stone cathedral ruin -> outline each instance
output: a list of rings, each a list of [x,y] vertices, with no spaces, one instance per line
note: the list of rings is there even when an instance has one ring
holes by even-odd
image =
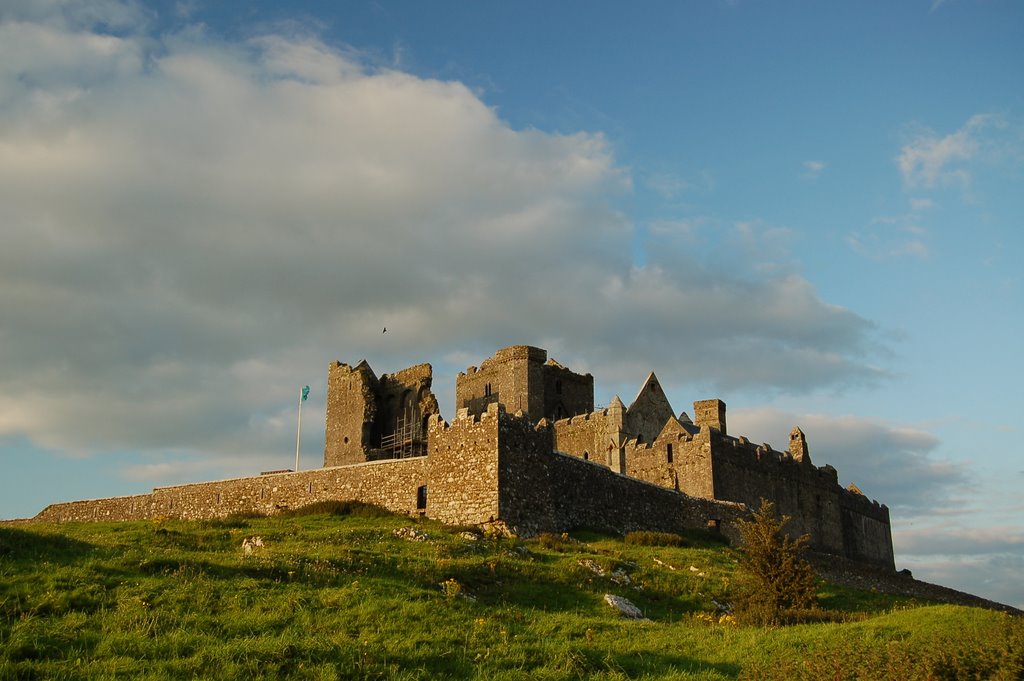
[[[326,500],[358,500],[452,524],[490,524],[523,536],[587,527],[623,532],[640,529],[673,531],[695,527],[710,528],[736,538],[735,523],[763,498],[774,501],[779,512],[791,516],[790,533],[810,533],[813,549],[894,570],[888,507],[866,498],[854,485],[842,489],[834,467],[813,465],[803,431],[794,427],[785,452],[728,434],[725,402],[714,398],[693,403],[693,416],[675,413],[652,372],[628,407],[617,397],[605,408],[594,410],[594,377],[568,370],[537,347],[512,345],[456,377],[456,416],[450,424],[442,419],[431,386],[432,366],[423,364],[378,377],[364,360],[353,366],[335,361],[328,371],[324,468],[298,472],[284,471],[246,478],[157,488],[149,494],[55,504],[44,509],[35,519],[50,521],[124,520],[157,518],[208,519],[244,512],[268,513]]]

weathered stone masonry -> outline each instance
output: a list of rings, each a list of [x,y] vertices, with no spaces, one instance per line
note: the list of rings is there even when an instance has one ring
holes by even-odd
[[[583,527],[604,528],[622,532],[638,529],[667,530],[713,526],[735,539],[737,521],[764,497],[793,518],[790,531],[810,534],[815,549],[893,569],[893,558],[888,508],[865,498],[854,486],[842,490],[834,468],[813,466],[803,432],[795,428],[785,453],[727,434],[725,402],[716,399],[694,402],[694,421],[686,413],[675,415],[653,372],[628,408],[616,396],[605,410],[593,410],[593,377],[575,373],[550,359],[541,348],[513,346],[459,375],[456,386],[456,416],[450,424],[441,418],[431,387],[432,368],[426,363],[378,378],[364,360],[353,367],[337,362],[329,365],[324,468],[154,489],[150,494],[50,505],[35,518],[54,521],[93,521],[159,518],[210,519],[243,512],[271,513],[324,500],[360,500],[412,515],[421,514],[451,524],[501,523],[523,535]]]

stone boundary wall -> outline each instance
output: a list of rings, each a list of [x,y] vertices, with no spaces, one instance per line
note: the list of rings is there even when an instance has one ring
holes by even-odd
[[[52,504],[35,516],[34,520],[58,522],[78,521],[82,522],[138,520],[165,518],[193,520],[220,518],[234,514],[254,512],[268,514],[321,501],[336,500],[357,500],[378,505],[395,512],[413,514],[417,512],[417,488],[427,484],[427,461],[426,456],[311,470],[158,488],[149,494]]]
[[[692,497],[673,490],[618,474],[604,467],[569,456],[553,453],[551,470],[555,484],[552,496],[557,500],[556,516],[564,526],[606,528],[622,533],[639,530],[651,530],[677,532],[686,529],[706,529],[712,521],[733,543],[739,543],[740,538],[736,522],[749,516],[748,508],[742,504]]]

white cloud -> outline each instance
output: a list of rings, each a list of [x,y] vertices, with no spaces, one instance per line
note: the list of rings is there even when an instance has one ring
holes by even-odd
[[[920,225],[916,213],[911,213],[906,215],[877,217],[864,227],[847,235],[846,240],[850,247],[861,255],[878,260],[910,256],[920,258],[927,258],[930,252],[927,242],[928,230]]]
[[[968,185],[971,177],[967,162],[974,158],[982,147],[981,134],[988,128],[1002,126],[1002,121],[992,114],[975,114],[958,130],[942,137],[928,128],[919,128],[912,135],[913,139],[901,149],[897,162],[905,185],[909,188],[933,188],[937,185],[949,184]]]
[[[895,539],[899,544],[901,553],[919,556],[955,555],[982,555],[998,553],[1015,552],[1024,554],[1024,531],[1017,527],[973,528],[951,527],[946,525],[938,527],[929,527],[912,530],[908,529],[895,533]]]
[[[944,523],[936,526],[894,528],[893,541],[899,567],[909,567],[918,579],[945,585],[956,584],[958,589],[1018,608],[1024,608],[1024,587],[1019,577],[1024,567],[1024,536],[1019,527],[1011,525],[983,528],[958,526]]]
[[[759,272],[756,254],[742,253],[720,267],[702,261],[682,244],[667,239],[641,268],[630,257],[633,234],[629,219],[611,208],[606,198],[629,190],[630,180],[601,134],[560,135],[512,128],[462,83],[423,79],[388,69],[369,70],[353,53],[304,36],[267,34],[241,44],[222,40],[194,26],[168,35],[146,35],[146,18],[127,4],[49,4],[50,13],[23,2],[20,15],[0,14],[0,216],[5,246],[0,256],[0,435],[23,436],[35,444],[81,455],[118,449],[172,455],[203,451],[210,466],[288,449],[292,392],[303,382],[322,392],[327,361],[371,358],[382,372],[443,356],[484,356],[502,345],[526,341],[547,346],[567,362],[605,366],[603,376],[633,380],[652,364],[689,378],[732,388],[755,385],[797,391],[879,378],[870,365],[873,326],[855,313],[821,300],[811,284],[793,272]],[[128,474],[161,476],[158,464]]]
[[[656,173],[648,177],[646,181],[646,185],[666,200],[673,200],[692,186],[689,182],[678,176],[666,173]]]
[[[803,163],[804,171],[804,177],[808,179],[815,179],[825,169],[826,165],[824,162],[817,160],[805,160]]]

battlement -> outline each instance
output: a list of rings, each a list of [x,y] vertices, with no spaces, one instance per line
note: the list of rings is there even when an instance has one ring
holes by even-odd
[[[542,364],[546,362],[548,358],[546,350],[532,346],[524,345],[514,345],[496,351],[493,357],[481,363],[482,368],[495,364],[515,360],[523,360],[530,361]]]

